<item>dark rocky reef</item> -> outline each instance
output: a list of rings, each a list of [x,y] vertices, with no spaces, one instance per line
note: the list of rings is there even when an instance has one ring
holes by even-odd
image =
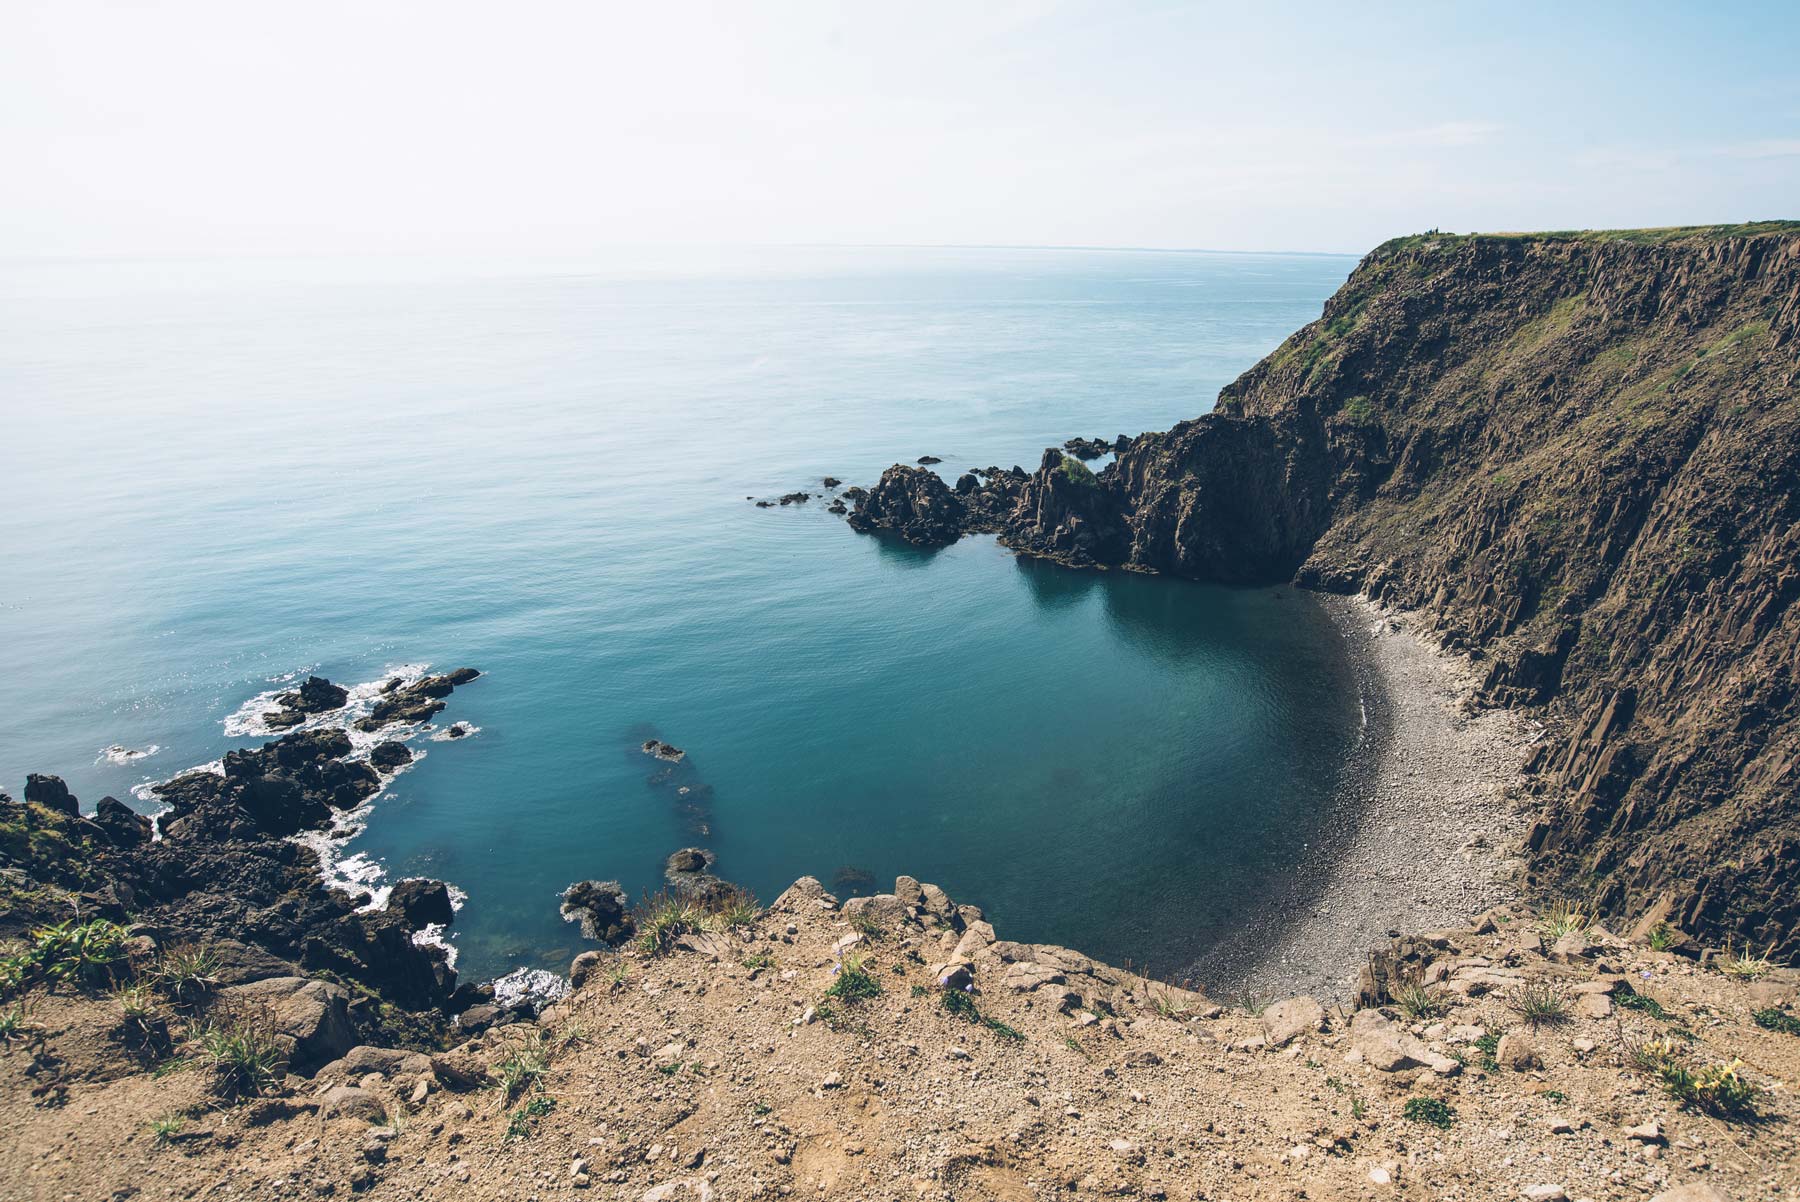
[[[458,985],[443,948],[413,939],[424,927],[452,921],[449,888],[438,880],[406,880],[396,884],[384,909],[364,909],[370,898],[326,887],[315,852],[290,836],[328,828],[338,813],[357,806],[381,788],[381,776],[370,763],[347,759],[353,747],[344,729],[329,727],[289,733],[259,747],[227,753],[220,772],[190,771],[154,788],[168,808],[156,821],[163,837],[152,840],[152,822],[114,798],[103,798],[89,819],[58,777],[30,776],[24,803],[0,802],[0,867],[7,869],[0,908],[0,936],[68,917],[71,901],[83,916],[133,923],[132,930],[153,945],[202,944],[218,954],[221,987],[246,991],[237,999],[308,1016],[290,1052],[297,1065],[340,1054],[350,1036],[429,1043],[451,1013],[481,998],[479,989]],[[433,700],[477,675],[467,669],[394,694]],[[380,758],[395,765],[404,761],[390,750]]]
[[[1230,583],[1294,582],[1414,609],[1443,642],[1486,663],[1485,701],[1537,708],[1556,734],[1530,765],[1544,808],[1530,839],[1534,880],[1547,893],[1570,892],[1617,916],[1666,915],[1686,929],[1730,935],[1791,959],[1800,947],[1800,743],[1800,324],[1800,224],[1513,236],[1422,235],[1388,242],[1366,257],[1316,320],[1221,392],[1214,413],[1127,441],[1102,473],[1085,475],[1052,450],[1009,507],[962,497],[892,467],[850,521],[940,545],[968,532],[993,531],[1017,550],[1080,565],[1125,567]]]
[[[476,679],[480,674],[476,669],[463,667],[446,674],[425,677],[409,685],[399,679],[391,680],[384,686],[382,698],[376,704],[369,715],[355,722],[356,728],[363,732],[373,732],[394,724],[414,724],[428,721],[446,707],[445,699],[459,686]]]

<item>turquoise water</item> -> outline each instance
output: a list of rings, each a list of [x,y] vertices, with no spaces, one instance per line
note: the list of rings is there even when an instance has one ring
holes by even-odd
[[[635,893],[655,885],[664,855],[695,840],[718,851],[720,872],[769,897],[801,873],[910,873],[990,909],[1002,931],[1175,972],[1267,898],[1317,824],[1360,728],[1356,690],[1333,628],[1312,601],[1289,590],[1230,591],[1141,576],[1081,574],[1013,558],[986,537],[932,553],[852,533],[820,503],[760,510],[747,502],[935,453],[947,478],[970,465],[1026,465],[1064,437],[1160,429],[1208,408],[1217,389],[1313,316],[1352,266],[1347,258],[1003,250],[795,250],[572,264],[11,263],[0,283],[0,465],[10,486],[0,523],[0,782],[16,795],[28,770],[60,772],[89,806],[250,743],[223,723],[248,700],[307,670],[354,684],[402,663],[483,668],[443,717],[479,727],[472,739],[413,743],[428,754],[379,798],[347,851],[393,875],[441,875],[468,894],[453,931],[463,971],[482,977],[527,964],[563,968],[578,939],[556,916],[556,893],[580,877],[618,877]],[[693,778],[710,786],[710,834],[698,840],[635,746],[650,731],[689,750]],[[156,753],[125,763],[101,756],[111,744]]]

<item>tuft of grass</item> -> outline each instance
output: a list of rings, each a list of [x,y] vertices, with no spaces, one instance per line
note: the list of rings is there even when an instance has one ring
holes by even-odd
[[[1513,993],[1508,1005],[1535,1031],[1538,1027],[1560,1025],[1569,1021],[1569,1005],[1563,994],[1550,981],[1539,980],[1526,982]]]
[[[855,1002],[877,997],[883,992],[880,982],[868,971],[868,957],[851,955],[843,958],[834,970],[834,979],[825,991],[826,996],[846,1002]]]
[[[157,996],[147,984],[139,983],[114,989],[111,996],[120,1009],[119,1036],[128,1048],[141,1053],[161,1053],[168,1050],[169,1043],[168,1024]]]
[[[651,957],[671,952],[682,936],[703,931],[720,932],[738,929],[752,924],[761,912],[754,895],[734,886],[700,899],[664,890],[646,897],[632,910],[632,919],[638,933],[636,941],[640,951]]]
[[[22,1003],[15,1003],[4,1009],[0,1009],[0,1046],[7,1046],[17,1042],[24,1042],[40,1029],[29,1017]]]
[[[930,991],[927,987],[921,984],[915,984],[911,986],[911,996],[917,998],[926,996]]]
[[[497,1083],[502,1092],[503,1105],[510,1106],[522,1095],[539,1089],[541,1078],[548,1068],[549,1052],[541,1034],[537,1039],[519,1045],[495,1067]]]
[[[228,1014],[200,1028],[196,1040],[202,1053],[219,1072],[219,1092],[228,1099],[259,1095],[273,1082],[283,1057],[266,1020],[243,1014]]]
[[[545,1096],[538,1096],[532,1098],[524,1104],[510,1113],[505,1135],[505,1140],[528,1138],[534,1131],[539,1120],[553,1112],[556,1107],[556,1099]]]
[[[1064,455],[1057,470],[1069,483],[1078,487],[1092,487],[1096,485],[1096,478],[1092,470],[1072,455]]]
[[[747,957],[741,962],[743,967],[750,970],[765,969],[775,966],[775,959],[771,953],[764,951],[755,953]]]
[[[156,1146],[165,1146],[172,1142],[175,1137],[181,1133],[185,1125],[185,1118],[179,1114],[172,1114],[153,1119],[145,1128]]]
[[[220,957],[210,949],[196,944],[178,944],[164,950],[159,956],[149,975],[152,982],[178,1007],[195,1005],[215,989],[219,983],[216,975],[221,965]]]
[[[89,988],[114,984],[129,973],[130,965],[124,946],[127,936],[124,928],[106,919],[94,919],[82,923],[72,919],[33,930],[26,948],[0,961],[0,995],[11,996],[40,981]]]
[[[1800,1037],[1800,1019],[1779,1009],[1771,1007],[1753,1012],[1752,1017],[1757,1026],[1770,1030]]]
[[[1668,922],[1664,921],[1655,924],[1648,933],[1648,944],[1654,951],[1666,951],[1676,943],[1676,934]]]
[[[736,930],[751,926],[761,916],[762,910],[755,896],[747,890],[732,886],[707,902],[705,907],[708,912],[707,925],[709,929],[724,931]]]
[[[1776,966],[1767,956],[1755,956],[1748,947],[1733,956],[1728,946],[1726,957],[1720,961],[1720,968],[1726,975],[1743,980],[1754,980],[1772,973]]]
[[[1447,1006],[1442,1000],[1429,994],[1421,984],[1407,984],[1400,987],[1394,996],[1395,1001],[1410,1018],[1420,1020],[1438,1017],[1447,1012]]]
[[[1534,930],[1547,942],[1553,943],[1564,935],[1587,932],[1592,924],[1587,914],[1567,900],[1560,900],[1547,907],[1538,917]]]
[[[1409,1120],[1434,1126],[1442,1130],[1449,1130],[1456,1119],[1456,1110],[1442,1099],[1427,1097],[1410,1097],[1403,1105],[1403,1116]]]
[[[973,1022],[978,1021],[980,1017],[978,1008],[972,997],[963,991],[944,987],[940,992],[940,1003],[944,1010],[952,1016]]]
[[[605,971],[604,978],[610,991],[615,991],[623,987],[629,979],[629,965],[621,958],[615,958]]]
[[[1239,994],[1235,1004],[1251,1017],[1260,1017],[1268,1008],[1271,1003],[1269,999],[1246,990]]]

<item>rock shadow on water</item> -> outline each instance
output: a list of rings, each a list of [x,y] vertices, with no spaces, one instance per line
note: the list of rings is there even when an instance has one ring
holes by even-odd
[[[1090,571],[1073,571],[1063,565],[1031,556],[1019,555],[1012,560],[1016,568],[1022,575],[1031,598],[1040,608],[1050,611],[1069,610],[1086,600],[1096,588],[1103,588],[1109,581],[1099,573]]]
[[[876,546],[878,558],[885,564],[907,569],[921,569],[929,566],[947,547],[939,545],[925,546],[913,544],[893,532],[883,529],[876,529],[868,532]]]

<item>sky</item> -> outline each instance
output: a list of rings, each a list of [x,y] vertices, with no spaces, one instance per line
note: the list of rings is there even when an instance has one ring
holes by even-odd
[[[72,256],[550,252],[666,244],[909,244],[1099,246],[1363,252],[1387,237],[1412,232],[1663,225],[1800,217],[1800,4],[1157,3],[984,0],[840,3],[553,0],[305,0],[0,0],[0,256]]]

